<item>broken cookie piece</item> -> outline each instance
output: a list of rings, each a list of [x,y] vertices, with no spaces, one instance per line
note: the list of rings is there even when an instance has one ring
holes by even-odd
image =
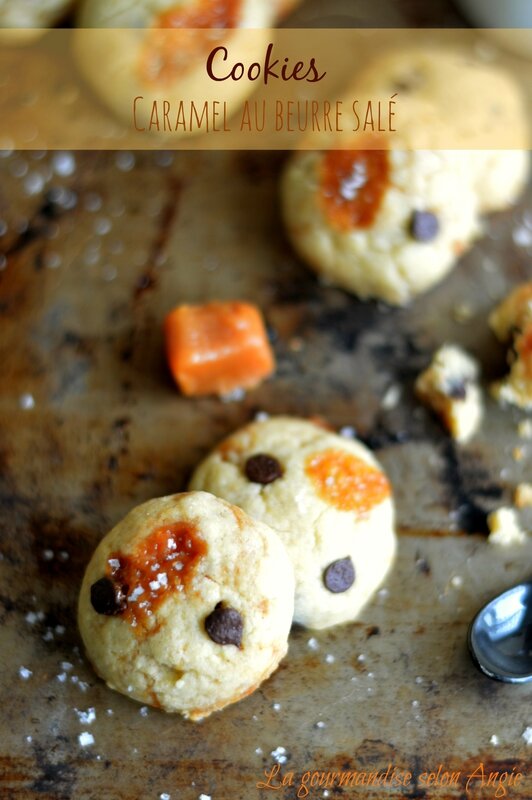
[[[527,539],[527,534],[520,526],[515,510],[509,507],[501,507],[487,516],[489,531],[488,542],[491,544],[504,547],[519,544],[523,544]]]
[[[510,371],[506,377],[492,386],[492,393],[500,402],[512,404],[526,410],[532,410],[532,280],[517,287],[509,295],[492,313],[489,320],[490,327],[501,342],[509,345],[508,360]]]
[[[416,395],[438,415],[453,438],[459,442],[468,441],[478,429],[482,417],[483,409],[481,391],[478,384],[479,370],[478,362],[461,348],[455,345],[446,344],[435,353],[429,367],[419,375],[415,385]]]

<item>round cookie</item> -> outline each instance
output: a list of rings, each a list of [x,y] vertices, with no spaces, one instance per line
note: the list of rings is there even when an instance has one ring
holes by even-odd
[[[378,298],[395,305],[403,305],[438,282],[452,267],[458,256],[466,250],[479,231],[476,210],[477,203],[464,158],[450,151],[338,150],[324,153],[306,152],[296,154],[289,160],[282,179],[282,211],[287,233],[296,251],[323,278],[364,298]]]
[[[527,116],[521,91],[515,80],[503,68],[482,62],[463,52],[435,47],[427,48],[413,47],[390,52],[376,58],[356,76],[350,92],[353,97],[388,100],[396,92],[394,147],[443,149],[451,147],[468,152],[461,153],[465,166],[469,168],[481,213],[500,210],[514,203],[525,186],[529,170],[529,132]]]
[[[22,42],[30,42],[40,37],[42,30],[54,26],[66,13],[73,4],[72,0],[40,0],[36,2],[32,0],[4,0],[0,4],[0,29],[19,29],[16,34],[16,40]],[[15,34],[1,35],[2,41],[9,43]]]
[[[218,60],[213,67],[214,72],[227,74],[234,62],[250,63],[252,54],[267,44],[274,11],[268,0],[143,0],[133,3],[122,0],[85,0],[80,9],[76,34],[76,55],[83,74],[94,90],[111,109],[129,125],[134,124],[139,129],[154,130],[173,136],[185,135],[191,127],[191,103],[196,105],[196,119],[201,118],[204,107],[212,108],[216,101],[219,115],[216,124],[221,125],[221,88],[228,116],[234,113],[245,98],[255,90],[257,83],[244,78],[238,81],[225,80],[223,84],[208,77],[205,64],[210,52],[217,46],[225,46],[231,54],[231,63]],[[188,29],[182,34],[171,33],[172,29]],[[161,98],[168,98],[169,110],[165,108]],[[256,28],[252,35],[240,30]],[[133,110],[134,98],[143,98],[135,104],[135,116]],[[90,28],[100,29],[96,35]]]
[[[389,483],[373,456],[361,443],[338,436],[306,420],[287,417],[274,417],[263,421],[251,423],[226,439],[198,466],[191,480],[191,488],[208,490],[238,505],[255,518],[267,523],[278,532],[293,562],[296,580],[295,621],[308,627],[318,629],[353,620],[386,576],[395,555],[394,508]]]
[[[197,720],[249,694],[275,669],[286,652],[294,600],[294,580],[292,567],[282,543],[273,531],[230,504],[202,491],[154,499],[134,509],[100,542],[86,570],[79,598],[78,622],[87,653],[96,671],[110,687],[141,702]]]

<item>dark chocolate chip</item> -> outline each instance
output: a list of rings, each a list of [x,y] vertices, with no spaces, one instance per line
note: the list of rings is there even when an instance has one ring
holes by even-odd
[[[456,378],[456,379],[449,381],[446,390],[446,394],[451,398],[458,400],[465,400],[467,395],[467,381],[464,379],[460,379]]]
[[[95,611],[99,614],[111,616],[119,615],[125,610],[127,602],[123,588],[118,585],[108,577],[103,577],[91,585],[90,594],[91,603]]]
[[[353,585],[355,578],[355,571],[351,557],[347,557],[333,562],[325,569],[323,576],[323,580],[326,587],[331,593],[341,593],[346,591]]]
[[[429,211],[414,211],[412,214],[409,227],[410,235],[416,240],[420,242],[428,242],[433,240],[437,235],[439,231],[439,221],[435,214]]]
[[[247,478],[252,482],[265,485],[273,482],[282,476],[283,472],[282,468],[278,460],[272,456],[260,453],[252,456],[247,459],[245,466],[245,473]]]
[[[243,629],[243,621],[239,612],[232,608],[224,606],[220,601],[205,620],[205,629],[211,640],[218,644],[225,645],[230,644],[240,647],[242,639]]]

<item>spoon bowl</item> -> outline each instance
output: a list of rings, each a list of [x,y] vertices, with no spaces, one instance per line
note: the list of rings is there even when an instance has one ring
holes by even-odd
[[[471,623],[468,634],[468,643],[471,655],[476,665],[487,677],[509,683],[526,683],[532,680],[532,580],[517,585],[495,597],[480,610]]]

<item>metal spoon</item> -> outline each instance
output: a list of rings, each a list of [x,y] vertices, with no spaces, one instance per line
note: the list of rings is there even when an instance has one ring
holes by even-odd
[[[472,658],[478,668],[490,678],[510,683],[524,683],[532,681],[532,580],[517,585],[494,598],[481,609],[471,623],[468,633],[468,643]]]

